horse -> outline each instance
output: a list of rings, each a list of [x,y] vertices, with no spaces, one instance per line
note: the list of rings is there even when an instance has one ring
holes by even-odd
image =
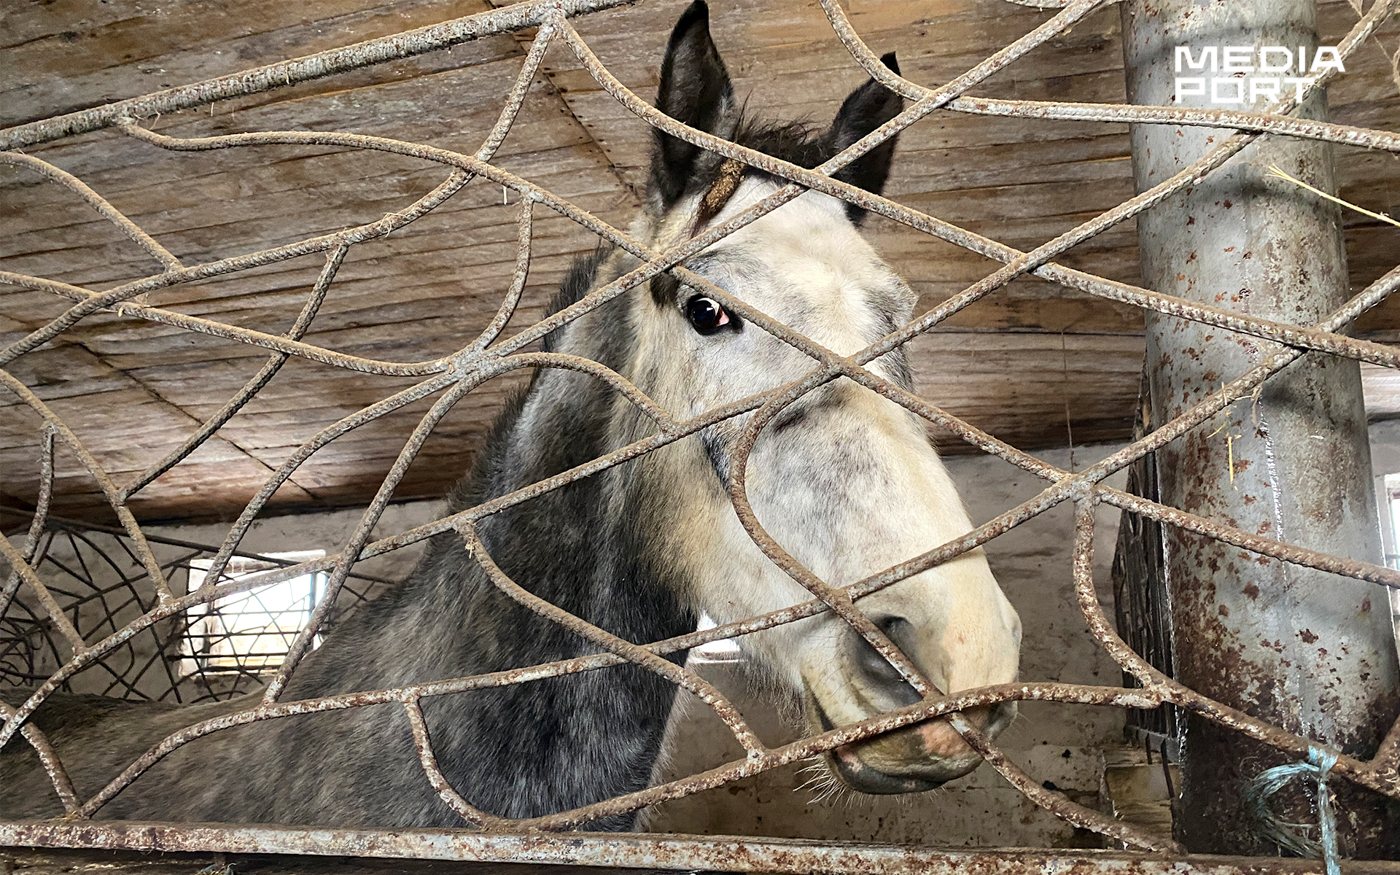
[[[723,624],[806,601],[811,595],[756,547],[729,498],[730,463],[751,412],[488,517],[479,524],[479,541],[502,571],[536,595],[631,642],[643,643],[693,632],[701,613]],[[972,524],[920,418],[875,392],[842,378],[805,395],[768,426],[748,457],[747,494],[760,523],[791,555],[832,586],[842,586],[965,534]],[[174,751],[98,811],[106,819],[448,828],[462,823],[423,776],[403,708],[390,704],[259,722],[212,734]],[[443,775],[468,803],[495,816],[527,819],[640,790],[650,782],[677,687],[655,673],[626,664],[589,672],[424,699],[423,712]],[[402,584],[351,613],[301,665],[281,698],[286,701],[483,673],[596,653],[586,640],[502,595],[455,531],[432,537],[424,557]],[[690,258],[687,268],[842,356],[859,350],[911,319],[917,296],[861,235],[862,210],[811,190]],[[665,274],[552,332],[544,348],[591,359],[623,375],[679,420],[806,375],[813,360]],[[950,692],[1016,680],[1021,624],[979,548],[861,599],[860,608],[939,690]],[[550,477],[649,434],[652,426],[632,403],[600,380],[566,369],[539,369],[501,415],[448,505],[455,512]],[[677,121],[806,167],[813,168],[901,112],[903,100],[871,79],[850,93],[826,131],[804,123],[757,123],[745,117],[710,31],[707,6],[696,0],[675,24],[662,61],[656,107]],[[808,731],[821,732],[919,701],[919,693],[845,621],[828,613],[740,637],[740,647],[772,679],[774,696],[800,699]],[[780,188],[783,182],[657,130],[638,236],[658,251],[722,222]],[[93,792],[154,743],[196,719],[250,707],[257,698],[178,708],[56,695],[31,718],[49,736],[82,795]],[[879,794],[927,790],[972,771],[981,759],[946,722],[933,720],[842,746],[823,756],[831,772],[853,790]],[[0,818],[48,817],[62,813],[32,750],[18,741],[0,759]],[[555,313],[640,263],[617,247],[602,246],[576,262],[551,307]],[[836,173],[841,180],[878,194],[889,178],[893,138]],[[870,364],[870,370],[908,390],[913,383],[904,351],[896,349]],[[967,711],[974,724],[993,737],[1015,717],[1014,704]],[[635,815],[620,813],[589,824],[599,830],[630,830]]]

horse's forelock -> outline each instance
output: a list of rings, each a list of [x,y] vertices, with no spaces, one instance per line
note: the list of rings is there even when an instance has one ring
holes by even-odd
[[[835,154],[835,150],[824,130],[808,120],[772,123],[766,123],[741,116],[735,135],[735,143],[771,156],[808,169],[814,168]],[[757,173],[762,171],[750,170]]]
[[[808,169],[814,168],[834,155],[836,150],[829,136],[808,121],[802,120],[783,123],[763,123],[747,118],[741,110],[733,139],[737,144]],[[711,154],[708,160],[697,162],[697,172],[689,188],[693,193],[706,192],[696,224],[702,225],[720,211],[738,187],[738,179],[726,179],[726,175],[733,176],[734,161]],[[758,169],[738,162],[741,177],[770,178],[779,182],[787,181]],[[720,198],[710,198],[720,186],[724,190]]]

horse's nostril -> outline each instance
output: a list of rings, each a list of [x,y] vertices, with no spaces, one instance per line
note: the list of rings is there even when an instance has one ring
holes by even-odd
[[[874,647],[864,640],[858,640],[856,644],[859,654],[858,663],[861,670],[869,679],[882,683],[895,683],[901,680],[900,674]]]
[[[895,616],[885,616],[874,620],[877,627],[903,652],[912,658],[917,650],[913,625],[903,617]]]
[[[858,636],[852,636],[856,654],[855,661],[863,676],[874,686],[894,694],[901,704],[911,704],[919,700],[918,694],[904,680],[898,671],[870,644]],[[911,659],[915,658],[913,625],[902,617],[887,616],[873,619],[876,625],[896,647]]]

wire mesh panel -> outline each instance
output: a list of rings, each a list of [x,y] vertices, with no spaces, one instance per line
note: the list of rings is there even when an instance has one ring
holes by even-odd
[[[1116,627],[1126,643],[1150,665],[1165,675],[1172,676],[1170,611],[1168,601],[1162,522],[1150,517],[1124,513],[1119,531],[1112,572]],[[1178,731],[1175,709],[1169,705],[1152,710],[1130,709],[1127,716],[1128,726],[1147,736],[1143,739],[1149,747],[1160,750],[1165,758],[1168,746],[1177,747]],[[1147,455],[1135,461],[1128,469],[1127,493],[1153,501],[1159,501],[1158,473],[1154,455]],[[1144,402],[1140,408],[1134,434],[1139,440],[1146,431],[1147,406]],[[1125,684],[1138,686],[1131,673],[1124,672]],[[1148,388],[1144,380],[1143,398],[1145,403]]]
[[[1318,324],[1284,324],[1110,280],[1055,263],[1064,253],[1193,185],[1260,137],[1299,137],[1392,153],[1400,152],[1400,135],[1293,117],[1291,99],[1265,113],[968,98],[965,92],[1107,4],[1109,0],[1070,0],[1031,31],[939,88],[917,84],[888,69],[861,39],[835,0],[820,3],[836,35],[871,78],[910,103],[895,117],[814,168],[801,167],[675,121],[627,89],[596,57],[570,18],[616,5],[619,0],[523,3],[369,42],[0,131],[0,160],[35,174],[85,202],[155,263],[151,273],[102,292],[50,278],[0,271],[0,281],[67,301],[69,308],[0,352],[0,365],[11,363],[102,312],[245,345],[268,357],[262,369],[176,449],[127,483],[118,483],[49,404],[7,370],[0,383],[38,417],[41,472],[29,536],[19,545],[0,539],[6,562],[4,672],[37,688],[25,701],[4,708],[0,742],[34,748],[69,816],[64,824],[0,825],[0,840],[16,843],[319,853],[364,853],[643,864],[786,867],[789,872],[856,864],[900,870],[929,860],[878,861],[879,854],[836,859],[817,849],[553,841],[540,835],[636,811],[899,729],[943,718],[1020,793],[1068,822],[1138,849],[1180,851],[1177,842],[1073,802],[1014,763],[964,712],[1005,702],[1041,701],[1151,710],[1167,705],[1200,715],[1302,760],[1318,752],[1316,743],[1222,705],[1179,683],[1126,644],[1102,611],[1092,572],[1095,506],[1111,505],[1158,525],[1184,529],[1266,557],[1400,589],[1400,572],[1282,542],[1109,487],[1103,481],[1230,407],[1309,350],[1397,368],[1400,351],[1346,335],[1347,326],[1400,287],[1400,267],[1390,271]],[[1228,375],[1207,399],[1081,471],[1065,471],[976,428],[876,372],[877,360],[1027,274],[1079,292],[1282,345],[1248,373]],[[493,517],[732,420],[742,432],[727,487],[738,520],[757,547],[812,597],[803,603],[659,641],[629,642],[528,592],[499,568],[480,535]],[[1042,492],[950,542],[843,587],[832,586],[791,557],[759,521],[748,496],[747,457],[766,429],[784,424],[784,411],[836,380],[868,388],[957,437],[1046,481]],[[570,810],[515,820],[477,809],[444,777],[421,704],[432,697],[598,671],[630,663],[694,694],[718,715],[746,751],[742,760]],[[324,830],[131,831],[76,823],[95,816],[163,758],[194,740],[252,723],[384,705],[400,709],[412,731],[412,754],[444,805],[460,816],[465,837]],[[1029,251],[1016,249],[840,180],[838,171],[940,110],[988,116],[1210,127],[1236,131],[1187,170]],[[438,187],[382,219],[268,249],[196,264],[185,263],[76,176],[18,150],[110,127],[154,149],[213,153],[249,147],[324,147],[409,157],[442,171]],[[958,558],[1063,503],[1075,507],[1074,582],[1087,628],[1137,686],[1068,684],[1035,679],[943,694],[861,608],[861,600]],[[507,671],[292,701],[283,695],[361,562],[446,532],[455,532],[501,594],[596,645],[596,654]],[[1003,266],[852,356],[837,354],[681,265],[810,189],[1000,262]],[[493,163],[550,46],[565,48],[620,106],[661,132],[788,182],[738,215],[659,252],[563,198]],[[379,239],[439,208],[471,184],[505,188],[517,198],[514,280],[486,330],[447,356],[405,362],[352,355],[304,340],[353,246]],[[617,391],[655,426],[650,435],[537,483],[377,541],[371,534],[415,456],[450,408],[487,380],[523,369],[568,369]],[[329,131],[273,130],[194,138],[166,136],[150,127],[157,115],[275,89],[488,36],[538,28],[493,130],[474,155],[380,136]],[[403,378],[409,383],[322,430],[279,463],[212,555],[197,550],[200,576],[181,591],[176,570],[194,567],[196,552],[168,559],[127,506],[144,488],[206,444],[292,359],[326,368]],[[669,412],[618,373],[588,358],[537,349],[536,341],[666,274],[811,360],[806,377],[690,417]],[[913,704],[772,748],[757,739],[732,704],[692,671],[664,657],[711,642],[747,635],[829,613],[852,628],[920,694]],[[140,757],[105,786],[79,793],[31,715],[78,673],[98,665],[113,676],[112,692],[131,691],[144,671],[172,672],[183,659],[205,675],[225,671],[268,683],[256,705],[194,722]],[[263,564],[267,557],[240,558],[240,542],[272,497],[300,466],[360,426],[429,398],[437,399],[399,451],[374,500],[339,554]],[[83,572],[54,566],[47,519],[55,493],[54,458],[59,446],[84,466],[119,520],[124,582],[141,575],[149,592],[78,593],[53,582]],[[535,216],[546,209],[566,217],[641,264],[552,315],[505,337],[530,269]],[[324,264],[295,324],[278,334],[152,305],[146,293],[230,276],[310,254],[324,254]],[[1369,761],[1331,750],[1327,773],[1400,800],[1399,724]],[[1392,13],[1395,2],[1377,2],[1337,47],[1346,58]],[[162,657],[136,668],[128,652],[135,635],[158,635]],[[292,636],[286,657],[274,669],[260,640]],[[84,605],[105,600],[106,618],[92,623]],[[271,588],[291,582],[301,589],[276,597]],[[231,599],[261,598],[255,612]]]
[[[312,573],[284,581],[277,587],[258,590],[208,604],[189,625],[182,642],[182,651],[192,657],[190,671],[213,671],[256,672],[278,667],[297,634],[309,620],[324,590],[324,573]],[[224,578],[233,581],[280,567],[277,562],[247,560],[228,564]],[[325,551],[303,551],[270,557],[295,563],[322,558]],[[206,585],[205,577],[212,566],[212,560],[196,561],[191,564],[191,571],[199,575],[199,583],[192,582],[190,588]]]
[[[275,585],[197,605],[189,611],[143,629],[93,666],[103,680],[86,688],[101,695],[133,700],[184,702],[225,699],[257,688],[279,665],[296,633],[305,625],[324,591],[324,573],[312,572]],[[112,635],[156,606],[149,578],[123,530],[50,517],[30,562],[73,627],[85,638],[100,639]],[[30,688],[40,685],[70,658],[69,646],[46,613],[29,599],[18,597],[9,600],[2,621],[6,632],[0,642],[0,683]],[[205,580],[219,547],[148,535],[146,539],[172,586],[189,594],[215,582]],[[238,551],[225,567],[222,583],[235,583],[255,573],[276,570],[324,558],[324,550],[267,556]],[[341,591],[339,605],[322,629],[328,632],[337,616],[365,599],[372,589],[389,581],[355,572]],[[5,515],[33,523],[30,515],[11,511]]]

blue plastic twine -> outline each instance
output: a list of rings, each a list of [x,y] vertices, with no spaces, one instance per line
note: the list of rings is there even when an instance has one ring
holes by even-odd
[[[1310,746],[1308,761],[1285,764],[1262,771],[1245,787],[1244,796],[1255,818],[1260,823],[1262,836],[1301,856],[1316,858],[1320,856],[1324,862],[1326,875],[1340,875],[1339,855],[1337,850],[1335,817],[1327,787],[1327,776],[1338,760],[1338,755],[1318,746]],[[1320,843],[1306,837],[1312,825],[1282,821],[1269,806],[1269,799],[1299,774],[1315,774],[1317,783],[1317,803]]]
[[[1317,806],[1323,858],[1327,875],[1340,875],[1340,869],[1337,850],[1335,818],[1327,785],[1328,774],[1339,758],[1336,753],[1310,745],[1309,754],[1309,762],[1317,773],[1318,797]]]

